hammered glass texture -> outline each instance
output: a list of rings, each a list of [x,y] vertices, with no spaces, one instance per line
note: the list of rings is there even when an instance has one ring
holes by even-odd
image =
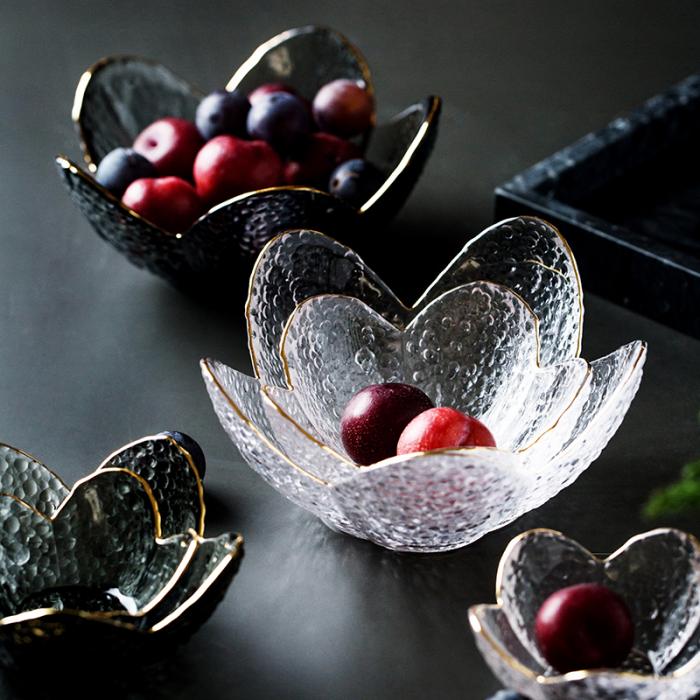
[[[411,309],[404,306],[355,252],[317,232],[307,231],[290,233],[273,240],[261,254],[253,272],[247,308],[251,351],[257,374],[267,384],[284,385],[285,378],[279,355],[280,343],[287,320],[296,306],[310,297],[321,294],[340,294],[354,297],[364,302],[396,327],[403,328],[429,303],[445,292],[470,282],[487,281],[504,285],[519,294],[538,318],[539,360],[543,367],[570,359],[578,355],[583,315],[581,289],[575,262],[566,243],[555,229],[545,222],[529,217],[521,217],[497,223],[469,242]]]
[[[145,480],[148,484],[158,505],[161,527],[161,536],[166,537],[192,529],[202,534],[204,505],[200,489],[200,478],[185,452],[173,438],[166,435],[158,435],[143,439],[123,448],[104,462],[99,469],[106,469],[116,467],[128,469]]]
[[[601,452],[620,424],[638,388],[647,346],[638,340],[590,364],[578,356],[583,311],[578,273],[568,247],[555,228],[535,219],[521,218],[498,223],[470,242],[411,310],[405,307],[353,251],[316,231],[293,231],[275,238],[261,253],[252,277],[247,310],[251,356],[259,383],[217,362],[205,361],[202,368],[218,417],[248,463],[283,494],[322,518],[330,526],[391,548],[409,551],[442,551],[462,546],[540,506],[574,481]],[[399,380],[420,386],[439,405],[450,405],[483,419],[496,437],[500,450],[459,450],[389,459],[367,468],[354,467],[343,450],[338,424],[345,404],[356,391],[368,384]],[[419,495],[433,493],[433,509]]]
[[[332,484],[330,488],[344,515],[365,538],[395,551],[436,552],[466,545],[517,517],[528,479],[527,475],[521,473],[513,453],[485,448],[442,451],[437,454],[416,454],[389,460],[368,469],[357,469],[355,476]]]
[[[137,655],[147,648],[157,656],[163,635],[154,633],[148,622],[163,621],[158,630],[174,641],[181,641],[211,613],[228,586],[242,555],[242,539],[232,533],[213,540],[201,539],[193,528],[165,539],[157,538],[158,524],[155,495],[161,499],[157,506],[171,526],[199,520],[201,515],[200,482],[174,438],[162,434],[133,442],[107,459],[96,472],[69,491],[60,480],[30,456],[8,446],[1,447],[0,481],[8,492],[12,486],[16,494],[0,493],[0,616],[0,664],[36,663],[37,654],[47,653],[53,661],[62,655],[89,654],[108,645],[111,653]],[[217,570],[193,565],[197,551],[213,549],[218,559]],[[58,650],[49,645],[53,639],[62,641]],[[50,516],[35,507],[43,503]],[[181,603],[187,610],[176,609]]]
[[[301,304],[290,317],[280,353],[287,364],[288,382],[295,390],[300,405],[326,443],[342,450],[338,426],[344,408],[355,393],[369,384],[392,382],[409,383],[420,388],[439,406],[449,406],[481,419],[488,410],[500,415],[507,406],[517,402],[537,365],[536,319],[516,295],[501,286],[478,282],[451,290],[429,304],[402,331],[392,326],[363,302],[348,297],[317,296]]]
[[[214,361],[202,361],[202,374],[216,413],[222,426],[239,450],[246,462],[264,479],[293,502],[316,513],[334,510],[323,481],[299,467],[291,461],[271,429],[263,403],[263,395],[256,380]]]
[[[472,625],[480,650],[500,680],[532,698],[608,698],[690,700],[700,689],[700,658],[692,641],[697,638],[700,619],[700,551],[694,538],[679,531],[662,529],[637,536],[605,560],[598,559],[576,543],[553,531],[533,530],[515,539],[505,551],[500,567],[497,588],[498,606],[478,606],[471,609]],[[587,582],[601,583],[618,592],[629,605],[635,624],[635,649],[624,669],[633,671],[633,675],[614,670],[601,672],[575,672],[561,677],[540,657],[533,631],[536,614],[544,600],[553,592],[567,586]]]
[[[0,443],[0,494],[6,494],[18,498],[44,515],[51,516],[56,509],[68,494],[69,490],[59,477],[42,464],[32,457],[8,445]]]
[[[361,215],[384,220],[396,213],[410,193],[432,149],[436,135],[440,111],[440,98],[429,97],[405,110],[366,136],[368,153],[387,174],[379,195],[361,212],[328,193],[306,188],[280,187],[243,194],[213,208],[181,235],[173,236],[132,213],[67,158],[58,157],[59,171],[75,202],[97,233],[139,267],[144,267],[181,288],[196,291],[227,282],[216,275],[247,275],[256,255],[268,240],[285,230],[300,227],[323,229],[339,237],[352,237],[358,229]],[[76,99],[76,122],[87,163],[94,169],[105,154],[117,146],[129,146],[144,127],[165,115],[192,119],[202,94],[161,65],[131,57],[114,57],[102,60],[84,75]],[[362,79],[371,87],[371,77],[362,57],[343,36],[327,28],[310,26],[287,31],[265,43],[243,64],[229,83],[228,90],[239,86],[247,92],[265,82],[283,81],[311,99],[320,86],[338,77]]]

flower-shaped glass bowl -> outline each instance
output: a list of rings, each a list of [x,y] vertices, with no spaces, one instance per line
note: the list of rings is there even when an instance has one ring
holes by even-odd
[[[496,584],[497,605],[478,605],[470,608],[470,621],[478,647],[496,676],[505,684],[535,700],[614,700],[691,700],[700,690],[700,546],[694,537],[673,529],[659,529],[636,536],[605,560],[599,559],[575,542],[554,531],[541,529],[523,533],[510,543],[501,559]],[[630,609],[635,625],[635,641],[633,651],[621,669],[583,670],[560,675],[541,658],[534,635],[534,621],[540,606],[550,594],[567,586],[588,582],[606,585],[623,597]]]
[[[382,186],[358,210],[326,192],[307,187],[281,186],[245,193],[213,207],[182,234],[171,234],[154,225],[123,205],[88,174],[64,156],[57,157],[58,168],[76,203],[100,236],[112,244],[135,265],[146,268],[183,288],[210,287],[219,273],[243,271],[246,279],[255,256],[269,239],[285,229],[307,227],[331,231],[338,237],[351,238],[369,220],[386,220],[401,207],[418,178],[436,137],[440,106],[438,97],[427,97],[367,134],[366,157],[387,174]],[[76,93],[73,116],[79,132],[87,169],[93,174],[103,155],[119,146],[129,146],[141,130],[164,115],[192,119],[203,94],[159,64],[132,57],[118,56],[100,60],[81,77]],[[373,91],[370,69],[356,48],[341,35],[327,28],[310,26],[287,31],[261,45],[228,82],[227,89],[249,91],[266,82],[285,82],[309,100],[324,83],[340,77],[361,80]]]
[[[259,257],[251,279],[246,315],[255,379],[213,360],[202,360],[203,375],[218,418],[248,463],[285,496],[322,518],[331,527],[399,551],[439,551],[460,547],[536,508],[575,480],[600,453],[623,419],[641,379],[646,346],[637,340],[590,364],[579,357],[583,309],[576,264],[564,240],[553,227],[535,218],[518,218],[496,224],[469,242],[412,308],[404,306],[354,252],[317,231],[288,232],[271,241]],[[349,398],[364,385],[394,381],[417,384],[439,405],[448,405],[482,419],[495,435],[499,448],[459,448],[400,456],[361,469],[348,458],[339,439],[339,418]]]
[[[242,553],[242,537],[228,533],[215,538],[204,539],[204,502],[196,450],[189,451],[193,442],[177,433],[165,433],[140,439],[109,456],[94,473],[69,488],[53,472],[28,454],[6,445],[0,446],[0,661],[9,666],[35,662],[42,654],[53,659],[90,654],[138,654],[142,657],[155,657],[164,649],[187,638],[214,609],[238,567]]]

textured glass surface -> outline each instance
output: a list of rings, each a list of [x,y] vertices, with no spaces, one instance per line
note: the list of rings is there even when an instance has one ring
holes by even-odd
[[[531,217],[520,217],[497,223],[469,241],[411,309],[405,307],[353,250],[314,231],[285,234],[272,241],[260,255],[252,279],[248,305],[251,351],[258,376],[268,384],[282,385],[285,379],[278,351],[285,324],[296,306],[312,296],[320,294],[339,294],[355,297],[370,306],[392,324],[404,328],[429,303],[445,292],[470,282],[487,281],[505,286],[516,292],[533,311],[538,320],[539,358],[542,365],[549,365],[578,356],[583,316],[582,294],[575,262],[568,246],[558,231],[545,222]]]
[[[184,638],[207,617],[225,591],[239,563],[243,545],[240,536],[229,534],[210,540],[200,537],[204,513],[201,482],[186,450],[170,435],[160,434],[132,442],[106,459],[96,472],[76,484],[71,490],[37,460],[9,446],[0,446],[0,523],[0,661],[14,664],[26,655],[28,645],[43,644],[54,638],[62,640],[61,653],[71,654],[66,638],[77,646],[108,641],[113,634],[146,632],[133,648],[159,638],[153,631]]]
[[[696,643],[700,618],[700,550],[694,538],[676,530],[660,529],[637,536],[605,560],[600,560],[575,542],[554,531],[532,530],[511,541],[502,558],[497,583],[498,605],[474,606],[469,613],[477,643],[488,664],[503,683],[534,699],[565,698],[595,699],[602,698],[689,700],[700,691],[700,659]],[[621,670],[579,671],[560,676],[540,657],[533,631],[536,612],[550,594],[566,586],[588,582],[601,583],[618,592],[629,606],[635,625],[635,647]]]
[[[249,464],[280,492],[338,529],[396,550],[439,551],[462,547],[547,501],[576,479],[600,453],[621,422],[639,386],[647,347],[637,340],[590,364],[578,356],[583,308],[575,262],[559,233],[544,222],[528,218],[500,222],[470,242],[413,308],[406,308],[352,250],[317,232],[289,232],[272,241],[259,258],[251,282],[248,308],[249,343],[257,380],[210,359],[201,363],[205,382],[220,421]],[[439,405],[449,405],[482,418],[495,435],[500,449],[454,449],[388,459],[366,468],[357,467],[343,451],[338,421],[349,398],[364,385],[399,380],[420,386]]]
[[[430,97],[416,103],[366,135],[368,157],[386,172],[385,182],[360,211],[323,191],[306,188],[279,187],[245,194],[214,207],[181,236],[170,235],[127,209],[74,163],[62,156],[57,159],[59,171],[75,202],[97,232],[138,267],[144,267],[183,288],[196,288],[214,283],[213,273],[247,274],[254,259],[266,242],[284,230],[302,227],[333,231],[336,235],[350,239],[356,233],[364,217],[386,220],[401,207],[419,176],[435,142],[440,110],[440,98]],[[192,119],[202,94],[163,66],[137,58],[120,56],[100,60],[83,75],[76,92],[73,114],[89,169],[94,171],[101,158],[113,148],[130,145],[141,130],[162,116],[177,116]],[[311,99],[320,86],[336,78],[362,79],[372,89],[371,76],[362,56],[343,36],[327,28],[310,26],[287,31],[260,46],[229,81],[228,90],[238,86],[247,91],[263,83],[282,81]]]
[[[144,479],[148,484],[159,507],[161,536],[166,537],[192,529],[202,534],[204,522],[204,504],[200,478],[190,456],[186,452],[172,437],[165,435],[158,435],[140,440],[125,447],[106,459],[99,469],[117,467],[126,468]]]

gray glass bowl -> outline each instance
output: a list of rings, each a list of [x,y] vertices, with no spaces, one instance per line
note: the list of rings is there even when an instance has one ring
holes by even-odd
[[[472,239],[411,308],[404,305],[354,251],[315,231],[288,232],[272,240],[260,255],[252,275],[246,312],[254,378],[214,360],[202,360],[203,375],[218,418],[248,464],[286,497],[322,518],[330,527],[396,550],[433,552],[462,547],[539,506],[568,486],[595,460],[619,426],[640,384],[647,346],[638,340],[590,363],[579,356],[583,316],[582,290],[573,254],[557,230],[541,220],[525,217],[499,222]],[[454,407],[483,420],[493,433],[499,448],[456,448],[393,457],[367,467],[358,467],[344,451],[339,434],[340,415],[351,396],[366,385],[394,381],[416,384],[438,404]]]
[[[154,121],[167,115],[192,119],[203,94],[160,64],[133,57],[116,56],[103,59],[87,70],[78,83],[72,116],[79,132],[87,172],[64,156],[57,157],[58,169],[75,202],[99,234],[133,262],[185,289],[209,288],[223,278],[230,288],[232,273],[246,279],[255,256],[269,239],[286,229],[308,227],[331,231],[340,239],[351,240],[373,222],[385,221],[399,210],[419,177],[436,138],[441,99],[431,96],[411,106],[386,123],[377,126],[366,135],[366,157],[388,174],[376,193],[357,210],[329,193],[308,187],[280,186],[242,194],[212,208],[183,233],[173,234],[160,229],[126,207],[92,178],[103,155],[119,146],[130,146],[137,134]],[[336,78],[360,79],[373,91],[370,69],[357,49],[342,35],[325,27],[308,26],[287,31],[262,44],[241,66],[226,86],[230,90],[239,88],[247,92],[266,82],[283,82],[295,88],[303,96],[311,100],[320,86]]]
[[[193,441],[178,433],[164,433],[134,441],[107,457],[94,473],[68,488],[59,477],[28,454],[0,443],[0,661],[9,668],[38,663],[40,659],[60,664],[64,659],[130,655],[143,659],[155,657],[168,647],[185,640],[209,616],[227,588],[242,558],[242,537],[229,533],[213,538],[203,538],[205,510],[201,478],[201,452]]]
[[[534,700],[690,700],[700,692],[700,544],[692,535],[671,529],[658,529],[636,536],[607,558],[601,560],[575,542],[552,530],[539,529],[522,533],[508,545],[501,560],[496,581],[496,605],[476,605],[469,612],[471,625],[478,647],[490,667],[501,682]],[[541,656],[534,635],[535,617],[544,600],[555,591],[578,583],[599,583],[607,586],[623,597],[630,609],[635,625],[634,648],[623,668],[575,671],[562,675],[553,670]]]

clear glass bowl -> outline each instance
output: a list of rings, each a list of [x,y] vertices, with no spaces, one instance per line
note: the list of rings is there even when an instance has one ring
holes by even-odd
[[[208,539],[203,537],[205,511],[200,473],[203,469],[201,451],[191,439],[178,433],[163,433],[133,442],[109,456],[95,472],[69,489],[60,478],[33,457],[7,445],[0,444],[0,614],[0,662],[9,667],[36,664],[42,657],[54,663],[77,657],[135,655],[143,659],[157,656],[164,649],[187,638],[211,613],[230,583],[242,556],[242,537],[229,533]]]
[[[590,363],[579,357],[583,312],[581,285],[572,253],[557,230],[541,220],[525,217],[499,222],[471,240],[412,307],[404,306],[352,250],[316,231],[287,232],[272,240],[259,256],[251,280],[246,314],[255,378],[212,360],[202,360],[203,376],[220,422],[251,467],[292,501],[313,512],[333,528],[396,550],[432,552],[462,547],[547,501],[576,479],[600,453],[619,426],[638,387],[647,350],[638,340]],[[494,434],[499,448],[459,448],[394,457],[365,468],[356,466],[345,453],[339,438],[339,418],[349,398],[365,385],[393,381],[415,383],[439,405],[448,405],[482,419]]]
[[[671,529],[658,529],[634,537],[608,558],[600,560],[575,542],[552,530],[540,529],[526,532],[515,538],[506,549],[500,563],[496,585],[497,605],[477,605],[470,609],[470,622],[479,649],[490,667],[501,682],[534,700],[691,700],[700,690],[700,544],[692,535]],[[623,668],[576,671],[561,675],[552,669],[540,655],[533,632],[536,613],[548,595],[564,587],[588,582],[604,584],[621,595],[629,607],[635,623],[635,646]]]
[[[130,146],[136,136],[152,122],[167,115],[192,119],[203,94],[160,64],[129,56],[114,56],[100,60],[86,71],[78,83],[73,112],[89,174],[64,156],[57,156],[58,169],[75,202],[97,232],[137,266],[146,268],[184,289],[210,288],[218,276],[243,273],[246,278],[256,255],[268,240],[283,230],[302,226],[334,231],[348,240],[369,221],[387,220],[400,209],[421,173],[436,138],[441,99],[431,96],[409,107],[388,122],[375,127],[366,137],[366,157],[388,174],[383,184],[358,210],[326,192],[307,187],[281,186],[242,194],[212,208],[181,235],[169,233],[152,224],[128,208],[95,181],[92,175],[103,156],[118,146]],[[360,79],[373,91],[371,73],[361,53],[342,35],[328,28],[311,26],[286,31],[261,45],[241,66],[226,86],[228,90],[239,88],[247,92],[266,82],[284,82],[310,100],[322,85],[336,78]]]

